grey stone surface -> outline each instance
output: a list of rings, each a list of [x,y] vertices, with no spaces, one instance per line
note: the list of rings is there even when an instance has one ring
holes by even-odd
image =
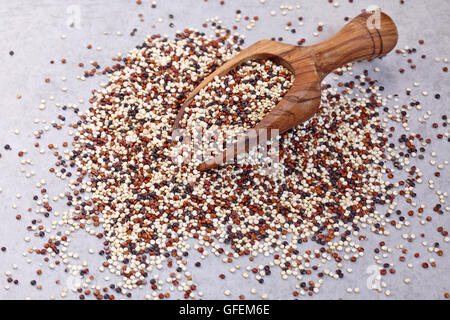
[[[260,16],[254,30],[248,31],[244,20],[238,23],[240,32],[246,35],[246,45],[260,39],[282,36],[285,42],[294,43],[302,37],[307,38],[306,45],[325,40],[343,26],[345,16],[354,16],[371,4],[377,4],[397,22],[400,37],[398,47],[417,47],[419,52],[412,56],[418,67],[414,71],[409,69],[405,58],[392,54],[382,60],[355,65],[355,72],[380,66],[381,72],[372,75],[386,88],[385,94],[399,94],[398,101],[390,100],[388,106],[408,104],[410,100],[404,93],[407,86],[413,90],[411,97],[417,97],[424,107],[422,111],[412,111],[410,115],[412,131],[431,137],[438,132],[431,129],[431,124],[449,111],[448,101],[450,86],[449,75],[440,71],[445,63],[434,63],[434,57],[446,58],[449,53],[450,37],[449,19],[450,2],[435,0],[407,0],[403,6],[397,1],[358,0],[353,4],[343,0],[337,9],[326,1],[284,1],[266,0],[264,6],[257,0],[225,0],[226,4],[222,7],[217,0],[198,0],[158,1],[156,10],[151,8],[148,0],[143,0],[143,5],[137,6],[134,1],[111,1],[0,0],[0,67],[0,122],[1,126],[0,143],[0,186],[3,190],[0,194],[0,246],[8,247],[6,252],[0,252],[0,299],[47,299],[52,295],[58,298],[63,286],[71,286],[74,280],[65,272],[63,265],[50,270],[47,263],[42,264],[43,276],[37,276],[35,272],[43,257],[22,253],[42,242],[25,229],[37,216],[32,196],[41,192],[36,186],[40,179],[45,179],[51,196],[65,191],[66,185],[48,173],[48,169],[55,160],[48,150],[42,156],[34,145],[33,131],[41,129],[62,114],[71,122],[77,119],[71,112],[58,109],[55,104],[76,103],[83,109],[87,108],[91,90],[98,87],[106,78],[97,77],[83,82],[75,79],[84,69],[77,66],[79,62],[97,61],[102,67],[111,64],[110,58],[118,52],[125,54],[128,50],[141,43],[146,35],[157,33],[173,35],[175,30],[190,27],[200,28],[206,18],[217,16],[228,26],[234,25],[235,10],[240,9],[243,16]],[[390,237],[379,237],[369,233],[369,240],[365,243],[366,254],[359,262],[350,266],[354,271],[340,280],[326,280],[318,295],[299,299],[442,299],[445,292],[450,291],[450,264],[448,252],[442,257],[427,253],[421,241],[427,241],[429,246],[438,241],[445,253],[450,247],[435,230],[439,226],[449,229],[448,211],[442,216],[433,213],[431,207],[438,202],[436,190],[449,191],[449,166],[442,170],[440,178],[433,178],[434,168],[427,164],[431,158],[428,154],[424,161],[413,160],[424,172],[424,183],[417,187],[416,203],[428,205],[423,216],[432,216],[433,221],[421,226],[417,217],[411,218],[411,227],[392,232]],[[200,269],[193,268],[192,274],[205,298],[224,299],[223,290],[231,289],[231,298],[237,298],[239,294],[258,299],[264,292],[272,299],[291,299],[296,280],[282,281],[276,273],[262,285],[251,279],[243,280],[239,273],[228,275],[225,282],[216,276],[230,268],[211,256]],[[391,296],[368,289],[366,284],[370,276],[370,266],[374,266],[373,251],[380,241],[385,241],[395,251],[385,261],[394,263],[397,273],[384,278]],[[96,254],[90,255],[88,249],[101,250],[101,242],[79,231],[69,249],[80,253],[79,262],[88,261],[90,270],[95,270],[104,259]],[[48,143],[70,141],[67,126],[59,132],[52,129],[39,141],[45,150]],[[436,163],[440,164],[449,158],[448,142],[444,139],[433,144],[426,151],[437,151]],[[395,249],[396,244],[404,244],[408,249],[408,261],[413,264],[413,269],[398,261],[399,250]],[[435,258],[439,267],[423,270],[419,263],[431,257]],[[22,149],[28,149],[25,159],[32,159],[33,165],[21,164],[16,152]],[[10,289],[5,291],[6,271],[11,271],[12,277],[20,281],[19,285],[10,284]],[[319,21],[325,22],[324,31],[317,37],[311,36]],[[418,237],[411,244],[401,238],[402,233],[414,233]],[[416,119],[423,116],[428,109],[433,112],[426,124],[419,124]],[[293,5],[294,9],[284,16],[280,13],[279,5]],[[287,21],[292,21],[297,31],[294,35],[284,29]],[[54,212],[62,212],[67,209],[61,199],[54,206]],[[44,287],[40,291],[28,284],[34,278]],[[134,293],[135,298],[141,298],[150,291],[142,288]],[[347,287],[360,287],[360,294],[345,293]],[[426,185],[429,178],[436,181],[436,189],[431,191]],[[27,179],[21,169],[36,171],[36,175]],[[169,28],[168,14],[174,14],[175,28]],[[97,278],[100,284],[107,274],[96,271]],[[43,98],[46,102],[46,109],[42,111],[37,108]],[[304,17],[304,26],[297,26],[297,19],[300,15]],[[411,258],[414,252],[421,252],[421,259]],[[2,148],[8,142],[14,151],[7,151]],[[437,91],[442,95],[440,101],[432,98]],[[129,34],[135,26],[138,30],[133,38]],[[398,205],[404,212],[408,208],[403,202]],[[138,13],[143,13],[145,21],[139,22]],[[23,216],[20,222],[14,218],[19,212]],[[423,38],[426,43],[422,47],[416,42]],[[403,66],[407,72],[402,75],[397,71]],[[407,277],[412,280],[408,286],[402,280]],[[426,98],[421,95],[422,89],[430,93]],[[257,295],[249,294],[252,287],[257,289]],[[419,62],[421,54],[427,54],[427,59]],[[272,9],[278,13],[274,18],[269,15]],[[244,268],[247,264],[245,260],[237,262]],[[60,64],[61,58],[67,58],[67,64]],[[28,243],[23,240],[28,236],[34,239]],[[53,217],[44,221],[49,227]],[[413,87],[413,82],[421,82],[418,88]],[[51,78],[51,83],[45,84],[44,78]],[[94,49],[86,49],[86,44],[92,44]],[[21,94],[23,99],[16,99],[16,94]],[[296,4],[302,5],[300,10],[295,9]],[[16,53],[12,56],[8,55],[10,50]],[[66,39],[61,39],[62,34],[68,35]],[[21,199],[15,198],[18,193],[22,195]],[[120,30],[124,36],[115,35]],[[16,128],[21,134],[13,134]],[[61,285],[54,283],[59,278]],[[69,293],[68,298],[77,298]],[[14,271],[13,263],[19,267]]]

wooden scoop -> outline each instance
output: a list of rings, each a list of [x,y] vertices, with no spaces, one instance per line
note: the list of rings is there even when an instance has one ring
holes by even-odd
[[[201,82],[189,96],[181,107],[175,120],[174,129],[179,128],[179,123],[183,116],[185,108],[191,104],[196,94],[208,84],[215,76],[219,77],[225,75],[234,68],[249,60],[269,58],[289,69],[295,77],[293,85],[284,97],[255,127],[252,133],[239,138],[232,148],[228,148],[216,157],[201,164],[198,169],[202,171],[215,168],[226,162],[234,159],[239,153],[248,152],[249,146],[260,141],[259,131],[265,135],[272,130],[276,129],[281,134],[313,116],[319,107],[321,99],[320,83],[332,71],[348,63],[363,60],[369,60],[386,55],[396,46],[398,38],[397,28],[389,16],[379,11],[362,13],[348,23],[334,36],[328,40],[313,46],[303,47],[266,40],[262,40],[243,50],[233,58],[226,62]]]

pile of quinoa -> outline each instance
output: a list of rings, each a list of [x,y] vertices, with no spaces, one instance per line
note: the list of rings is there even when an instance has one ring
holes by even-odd
[[[121,68],[110,75],[108,86],[94,93],[89,110],[81,114],[70,158],[81,173],[74,194],[88,192],[93,194],[88,202],[69,198],[76,211],[65,222],[77,227],[80,219],[100,224],[104,231],[96,235],[104,241],[105,262],[103,266],[124,279],[118,283],[118,288],[129,289],[149,285],[148,273],[167,265],[174,265],[178,272],[190,270],[185,257],[194,249],[203,255],[214,254],[230,265],[244,255],[252,259],[260,254],[272,259],[260,268],[250,269],[257,281],[261,282],[276,269],[283,279],[291,276],[299,279],[315,270],[320,270],[320,277],[297,292],[302,294],[318,292],[323,277],[341,277],[342,271],[322,270],[327,261],[357,260],[364,252],[358,241],[359,222],[367,222],[369,217],[375,217],[375,203],[390,204],[394,196],[383,176],[388,170],[383,161],[386,139],[378,111],[386,102],[377,92],[376,81],[368,84],[368,94],[352,95],[366,79],[361,75],[356,83],[349,85],[345,96],[329,86],[323,88],[321,108],[315,117],[279,137],[280,158],[277,170],[269,175],[261,173],[257,164],[242,162],[206,172],[197,171],[195,162],[179,164],[172,160],[172,149],[178,143],[172,139],[172,126],[180,105],[189,93],[208,72],[237,52],[238,48],[226,39],[212,40],[195,31],[186,30],[171,40],[154,36],[130,52]],[[213,82],[199,94],[187,111],[182,123],[186,128],[215,127],[239,131],[253,126],[282,98],[292,83],[292,77],[287,70],[268,61],[255,61],[247,64]],[[175,281],[187,298],[196,296],[194,286],[188,275],[186,281]],[[301,244],[313,241],[321,246],[315,251],[301,251]],[[193,247],[188,243],[191,239],[197,240]]]

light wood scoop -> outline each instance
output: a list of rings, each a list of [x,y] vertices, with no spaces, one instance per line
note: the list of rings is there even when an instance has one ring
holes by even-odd
[[[225,75],[234,68],[249,60],[269,58],[289,69],[295,77],[293,85],[281,101],[257,124],[252,132],[259,132],[258,129],[267,129],[264,134],[276,128],[280,134],[292,128],[298,124],[312,117],[319,108],[321,98],[320,83],[332,71],[351,62],[369,60],[386,55],[396,46],[398,38],[397,28],[391,18],[384,13],[377,11],[372,13],[366,12],[359,15],[344,26],[338,33],[328,40],[313,46],[303,47],[266,40],[262,40],[243,50],[233,58],[226,62],[201,82],[188,97],[179,111],[174,124],[174,129],[179,128],[179,123],[183,116],[185,108],[191,104],[196,94],[217,76]],[[212,159],[201,164],[198,169],[202,171],[218,167],[227,161],[232,160],[240,153],[248,151],[248,146],[260,141],[258,133],[241,137],[233,147],[229,147],[221,154]]]

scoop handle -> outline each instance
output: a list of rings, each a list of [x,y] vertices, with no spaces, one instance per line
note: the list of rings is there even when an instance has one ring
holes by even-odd
[[[328,40],[313,46],[312,47],[317,69],[322,79],[332,71],[348,63],[364,60],[369,60],[386,55],[396,46],[398,39],[398,34],[396,26],[392,19],[387,15],[379,10],[371,12],[364,12],[353,19],[342,28],[338,33]]]

